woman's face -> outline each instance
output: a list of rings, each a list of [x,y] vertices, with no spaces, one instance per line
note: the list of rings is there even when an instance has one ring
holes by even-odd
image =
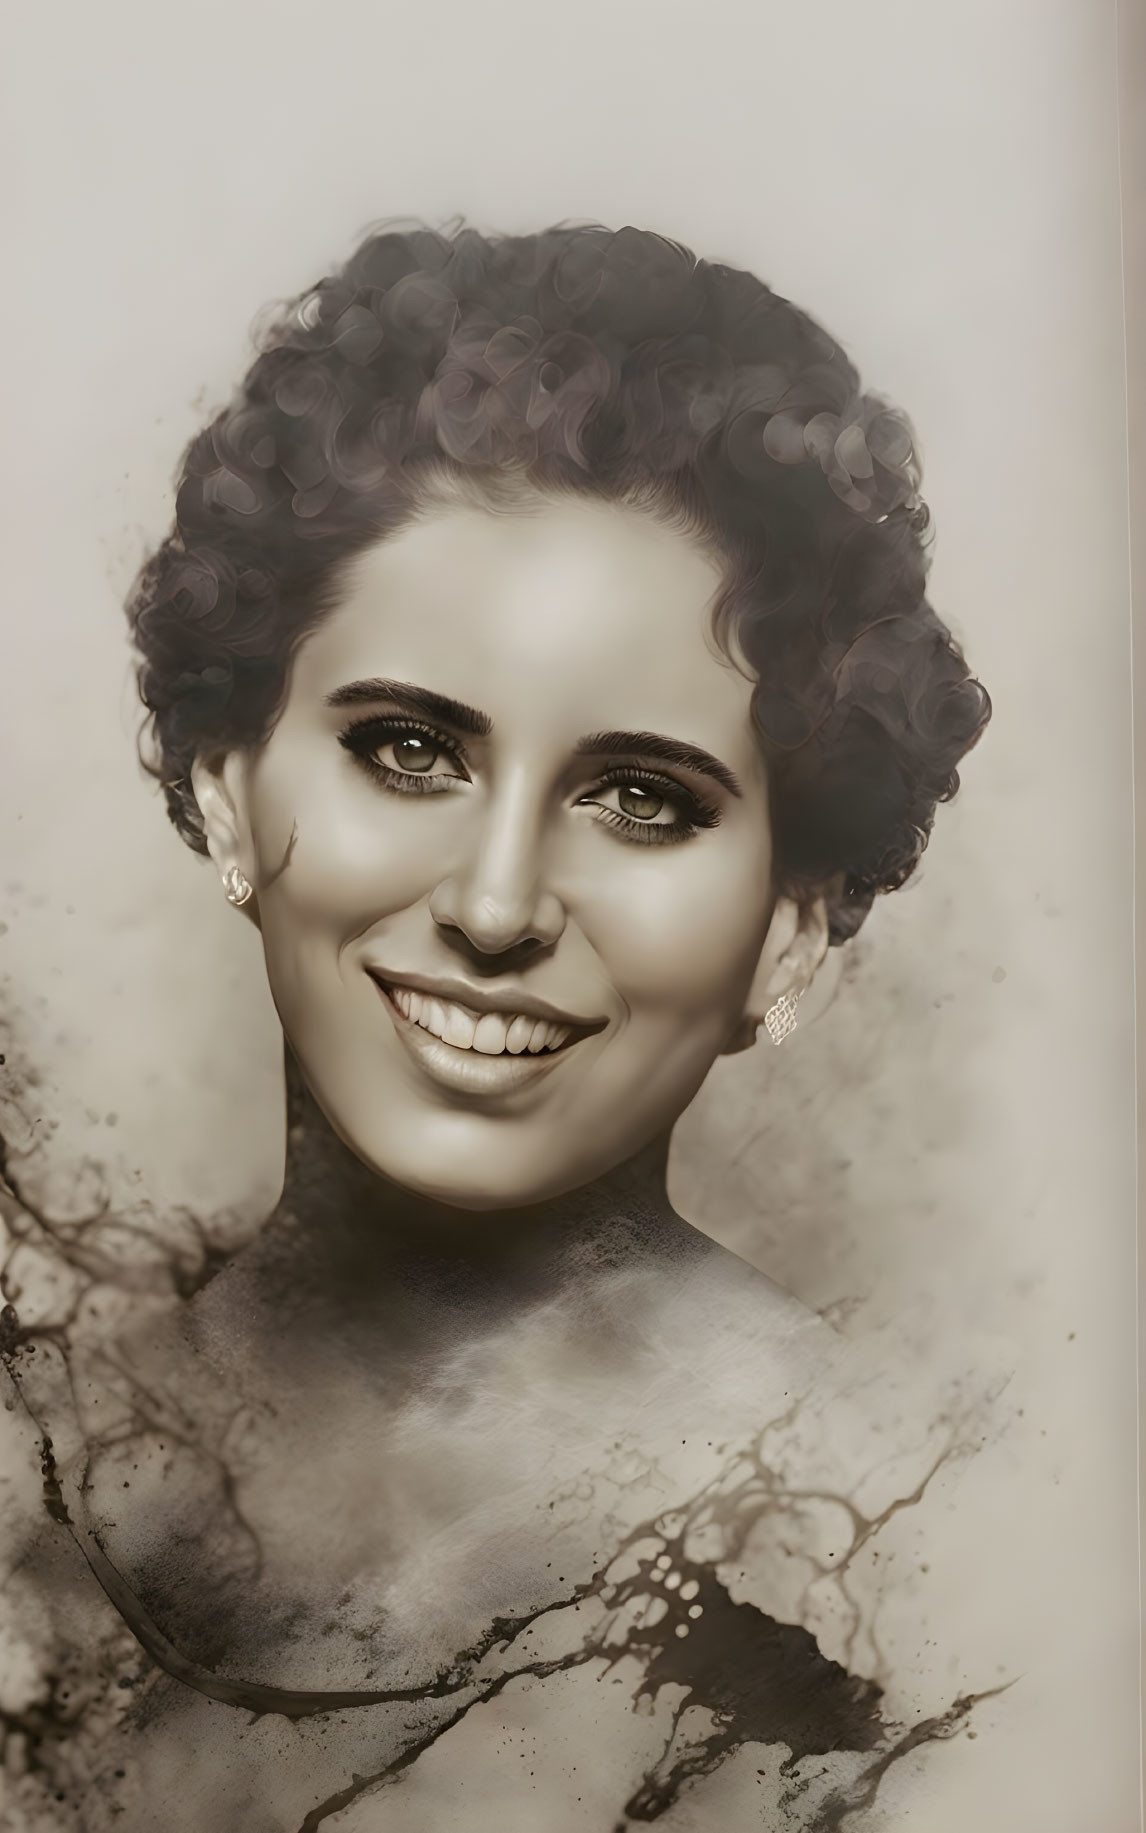
[[[524,1205],[579,1186],[623,1161],[671,1127],[739,1026],[760,973],[772,914],[770,833],[764,765],[750,720],[751,683],[712,644],[709,616],[720,573],[692,539],[636,509],[569,497],[509,512],[442,505],[365,553],[350,572],[341,601],[298,651],[281,720],[261,749],[230,756],[218,777],[234,823],[230,854],[254,885],[270,985],[283,1025],[313,1094],[338,1134],[367,1165],[409,1189],[470,1209]],[[217,858],[225,851],[210,806],[206,812]]]

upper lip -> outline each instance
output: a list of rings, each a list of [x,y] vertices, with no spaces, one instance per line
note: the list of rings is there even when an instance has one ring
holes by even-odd
[[[368,965],[367,972],[384,987],[398,986],[482,1012],[509,1015],[517,1014],[585,1030],[600,1030],[608,1021],[599,1015],[585,1016],[569,1012],[529,993],[519,986],[502,984],[495,988],[455,977],[436,978],[409,972],[392,972],[380,966]]]

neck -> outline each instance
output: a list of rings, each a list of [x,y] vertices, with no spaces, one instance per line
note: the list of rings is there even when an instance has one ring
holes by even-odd
[[[308,1290],[359,1307],[399,1301],[407,1307],[416,1292],[434,1309],[462,1294],[467,1307],[500,1312],[593,1281],[626,1266],[649,1268],[676,1266],[710,1244],[673,1211],[666,1192],[667,1134],[588,1185],[543,1202],[515,1208],[473,1211],[451,1206],[396,1185],[366,1166],[340,1140],[313,1099],[289,1050],[286,1059],[288,1143],[283,1193],[267,1243],[277,1261],[286,1247],[292,1287],[304,1276]]]

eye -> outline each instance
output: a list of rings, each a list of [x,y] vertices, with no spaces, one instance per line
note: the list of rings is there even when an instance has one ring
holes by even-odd
[[[458,782],[470,781],[455,745],[443,734],[419,722],[391,715],[374,716],[354,722],[339,735],[339,741],[382,786],[404,793],[436,793]]]
[[[430,772],[442,754],[436,745],[419,735],[411,733],[394,739],[386,746],[380,748],[381,752],[389,751],[393,764],[400,770],[421,774]],[[379,761],[384,761],[380,755]]]
[[[625,783],[615,785],[605,790],[600,803],[605,807],[610,806],[607,798],[614,797],[617,810],[628,817],[643,822],[660,824],[672,824],[675,812],[664,795],[637,783]]]
[[[717,812],[676,781],[632,768],[618,768],[581,799],[580,805],[596,809],[598,819],[628,839],[645,844],[660,844],[687,839],[699,829],[717,826],[719,819]]]

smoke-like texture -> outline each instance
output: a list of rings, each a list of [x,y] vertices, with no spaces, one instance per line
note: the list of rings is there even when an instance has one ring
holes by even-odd
[[[454,1421],[434,1426],[424,1394],[405,1393],[388,1413],[389,1481],[360,1466],[337,1499],[279,1469],[267,1395],[206,1352],[213,1331],[234,1350],[234,1278],[275,1229],[245,1247],[233,1219],[113,1215],[87,1167],[67,1212],[40,1197],[50,1152],[15,1134],[29,1104],[8,1045],[5,1066],[3,1337],[10,1469],[4,1730],[9,1822],[15,1833],[151,1829],[159,1810],[172,1832],[297,1833],[386,1825],[388,1829],[537,1825],[555,1829],[727,1825],[730,1798],[778,1833],[856,1833],[869,1824],[887,1771],[967,1726],[974,1695],[906,1714],[880,1633],[880,1536],[972,1451],[982,1422],[972,1407],[938,1422],[903,1455],[889,1457],[885,1423],[855,1389],[872,1378],[851,1355],[831,1366],[821,1326],[788,1326],[784,1356],[763,1355],[726,1314],[736,1358],[726,1407],[714,1363],[644,1395],[640,1421],[601,1393],[601,1418],[550,1457],[548,1478],[528,1498],[518,1479],[544,1458],[527,1398],[564,1321],[547,1308],[521,1366],[520,1413],[500,1423],[481,1412],[481,1370],[502,1365],[504,1327],[465,1341],[429,1379],[438,1402],[459,1375]],[[333,1570],[282,1566],[304,1514],[332,1502],[351,1543],[360,1511],[395,1585],[359,1594]],[[400,1528],[370,1510],[433,1465],[457,1479],[425,1502],[405,1550]],[[729,1293],[706,1265],[668,1321],[688,1319],[702,1342],[705,1303]],[[492,1484],[465,1469],[475,1456],[494,1466]],[[732,1431],[716,1443],[703,1435],[712,1416]]]

